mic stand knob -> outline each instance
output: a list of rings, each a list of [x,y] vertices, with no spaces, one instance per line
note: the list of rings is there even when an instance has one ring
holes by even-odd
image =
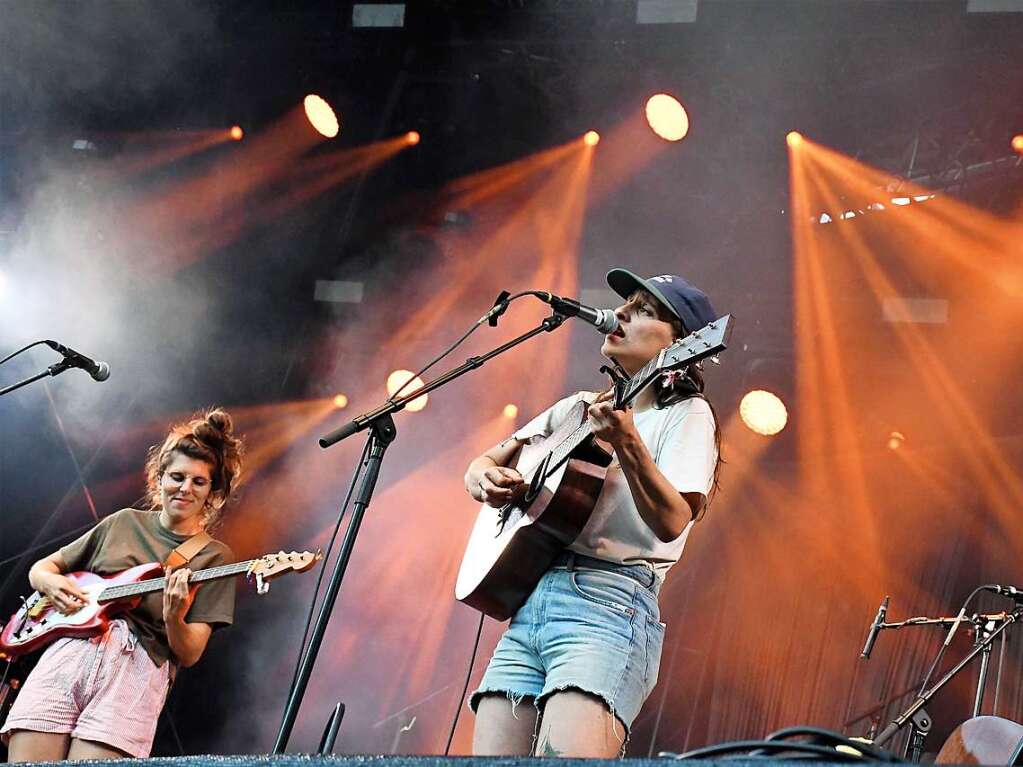
[[[920,708],[912,717],[911,722],[911,730],[910,737],[907,743],[906,756],[912,762],[919,763],[922,756],[924,740],[932,727],[932,721],[929,715],[924,708]]]

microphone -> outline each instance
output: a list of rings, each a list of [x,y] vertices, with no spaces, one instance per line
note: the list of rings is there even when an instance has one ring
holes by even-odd
[[[572,299],[560,297],[545,291],[538,291],[534,294],[542,300],[552,306],[557,313],[572,317],[576,317],[594,326],[603,334],[613,333],[620,325],[612,309],[596,309],[582,304]]]
[[[1018,602],[1023,602],[1023,590],[1010,585],[996,585],[992,584],[981,587],[985,590],[1009,597]]]
[[[96,361],[76,351],[51,340],[46,340],[45,344],[63,356],[70,366],[85,370],[97,382],[105,381],[110,376],[110,367],[106,362]]]
[[[889,604],[889,598],[887,595],[882,602],[871,626],[864,646],[862,651],[860,657],[864,659],[869,659],[880,631],[885,620]]]

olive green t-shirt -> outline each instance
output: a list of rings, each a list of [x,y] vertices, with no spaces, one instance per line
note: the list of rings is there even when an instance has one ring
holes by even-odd
[[[137,565],[164,561],[170,553],[189,537],[167,530],[159,521],[159,512],[123,509],[104,518],[87,533],[58,550],[70,572],[82,570],[105,576],[112,575]],[[172,657],[163,617],[163,591],[157,591],[144,595],[139,606],[119,616],[127,621],[153,661],[159,666]],[[235,596],[234,578],[223,578],[202,583],[184,620],[188,623],[207,623],[215,630],[232,624]],[[230,563],[234,558],[230,548],[218,541],[213,540],[186,565],[190,570],[195,571]]]

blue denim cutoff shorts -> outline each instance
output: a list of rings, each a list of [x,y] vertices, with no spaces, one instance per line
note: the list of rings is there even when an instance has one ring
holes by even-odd
[[[665,628],[660,622],[657,598],[660,582],[650,567],[643,565],[619,565],[566,551],[544,575],[525,604],[518,610],[497,646],[478,689],[470,697],[469,706],[475,711],[483,694],[504,693],[515,705],[524,697],[532,697],[541,711],[545,698],[558,691],[574,688],[600,697],[628,730],[656,682]]]

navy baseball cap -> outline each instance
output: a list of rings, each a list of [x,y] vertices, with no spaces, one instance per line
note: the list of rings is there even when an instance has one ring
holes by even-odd
[[[687,333],[700,329],[719,318],[706,294],[678,275],[660,275],[644,279],[624,268],[615,268],[607,273],[606,278],[608,284],[614,292],[626,299],[638,289],[643,289],[652,295],[677,318],[681,321]]]

